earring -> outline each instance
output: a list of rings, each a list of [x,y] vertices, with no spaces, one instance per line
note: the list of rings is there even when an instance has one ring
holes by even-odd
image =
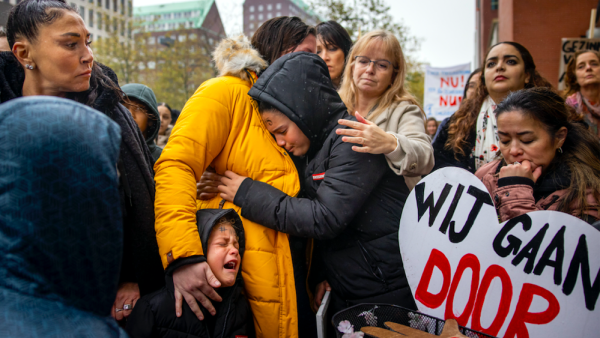
[[[557,149],[560,154],[564,153],[563,152],[562,147],[560,147]]]
[[[29,64],[26,64],[26,68],[30,70],[33,70],[34,68],[35,67]]]

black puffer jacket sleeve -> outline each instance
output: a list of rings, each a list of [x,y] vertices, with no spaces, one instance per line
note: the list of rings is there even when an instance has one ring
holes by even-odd
[[[328,166],[325,171],[325,176],[317,190],[315,198],[294,198],[267,184],[249,179],[244,180],[235,197],[234,203],[242,208],[241,213],[243,217],[262,225],[278,231],[298,236],[319,239],[329,239],[337,237],[352,221],[381,179],[388,167],[384,155],[374,155],[354,152],[351,148],[353,144],[345,143],[333,132],[331,136],[335,140],[329,149]]]

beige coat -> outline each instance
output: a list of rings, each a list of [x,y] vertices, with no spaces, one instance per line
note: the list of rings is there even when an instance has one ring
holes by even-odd
[[[403,175],[409,189],[412,189],[419,181],[422,175],[430,173],[434,165],[434,160],[433,149],[430,139],[425,130],[425,120],[421,110],[418,106],[405,101],[398,104],[394,104],[389,108],[376,117],[374,123],[385,131],[395,136],[398,141],[398,147],[392,152],[385,155],[389,166],[397,175]]]

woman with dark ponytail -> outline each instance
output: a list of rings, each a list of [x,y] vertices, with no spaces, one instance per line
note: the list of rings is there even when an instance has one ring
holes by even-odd
[[[120,126],[121,138],[120,153],[117,166],[120,176],[119,186],[123,218],[124,252],[119,281],[119,287],[112,313],[117,320],[127,317],[139,296],[159,289],[164,283],[164,276],[159,257],[154,228],[154,186],[151,155],[142,135],[129,112],[122,104],[123,94],[118,85],[117,77],[111,69],[94,61],[89,32],[77,11],[63,0],[23,0],[13,7],[7,21],[7,38],[12,52],[0,52],[0,103],[20,97],[41,95],[67,98],[91,107],[105,114]]]
[[[494,199],[501,221],[505,221],[528,212],[538,210],[557,210],[570,214],[590,223],[597,221],[600,216],[600,145],[596,137],[581,123],[572,120],[572,115],[561,97],[552,90],[544,88],[532,88],[511,93],[497,108],[496,113],[502,158],[483,166],[476,174],[486,186]]]

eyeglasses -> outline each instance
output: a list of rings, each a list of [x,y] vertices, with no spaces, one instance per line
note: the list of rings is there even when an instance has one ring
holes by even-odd
[[[368,58],[364,56],[357,56],[354,58],[357,66],[361,68],[368,68],[370,64],[370,63],[374,63],[375,67],[376,70],[384,72],[388,70],[393,68],[391,62],[387,60],[371,60]]]

